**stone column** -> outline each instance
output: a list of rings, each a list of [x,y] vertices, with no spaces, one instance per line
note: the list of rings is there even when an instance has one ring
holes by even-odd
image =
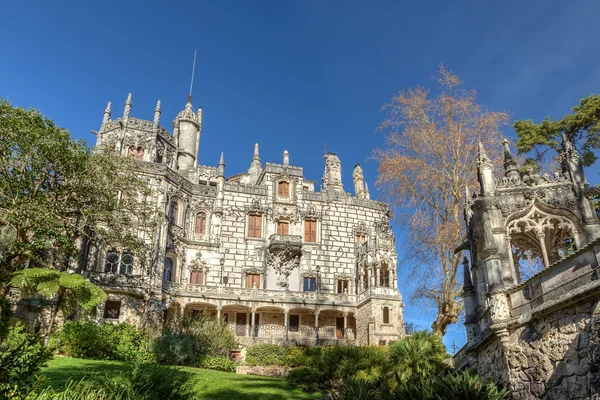
[[[343,313],[344,320],[344,324],[343,337],[344,339],[348,339],[347,332],[347,321],[348,313],[346,312]]]
[[[545,242],[545,234],[542,232],[537,233],[537,235],[540,242],[540,246],[542,250],[542,254],[545,267],[548,268],[550,264],[549,261],[546,247]]]
[[[221,320],[221,309],[222,311],[221,307],[218,307],[217,310],[217,321],[220,322]]]
[[[379,264],[376,266],[375,275],[375,287],[381,286],[381,264]]]
[[[255,327],[255,315],[256,311],[253,307],[251,314],[251,334],[250,336],[254,337],[256,332]]]
[[[319,319],[318,321],[319,314],[319,310],[315,311],[315,337],[318,345],[319,337]]]
[[[288,341],[289,327],[289,310],[284,310],[284,332],[285,340]]]
[[[510,265],[511,269],[511,273],[513,274],[514,279],[514,283],[517,284],[520,282],[520,275],[519,266],[515,265],[512,252],[511,238],[509,234],[507,233],[505,237],[506,241],[507,251],[508,261]]]

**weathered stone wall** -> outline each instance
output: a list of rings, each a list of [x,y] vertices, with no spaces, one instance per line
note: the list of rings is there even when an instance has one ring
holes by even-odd
[[[507,359],[509,367],[511,385],[515,399],[585,399],[600,392],[590,384],[598,381],[598,360],[593,358],[596,353],[591,344],[598,341],[598,318],[600,314],[598,303],[590,301],[561,310],[549,316],[535,321],[511,334],[510,341],[516,343],[507,348]]]

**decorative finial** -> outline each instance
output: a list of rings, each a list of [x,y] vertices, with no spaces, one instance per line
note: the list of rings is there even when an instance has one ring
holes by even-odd
[[[259,149],[259,144],[257,143],[255,143],[254,148],[253,160],[259,160],[260,162]]]
[[[158,100],[154,111],[154,119],[153,124],[155,129],[158,127],[160,119],[161,111],[161,102],[162,101]]]
[[[111,102],[109,101],[104,112],[103,123],[104,124],[108,122],[111,115]]]
[[[370,193],[368,185],[368,184],[365,180],[365,198],[366,200],[370,200]]]
[[[126,119],[129,117],[131,108],[132,106],[132,95],[130,92],[126,100],[124,111],[124,116],[122,116]]]
[[[505,176],[508,178],[517,178],[521,176],[517,168],[516,162],[511,152],[509,145],[509,142],[505,137],[503,141],[504,153],[504,160]]]
[[[199,123],[201,126],[202,122],[203,111],[202,107],[199,107],[197,111],[198,124]]]
[[[219,163],[218,165],[221,166],[221,165],[223,166],[225,165],[224,160],[224,154],[225,153],[221,152]]]
[[[283,165],[289,165],[289,154],[287,150],[284,150],[283,155]]]

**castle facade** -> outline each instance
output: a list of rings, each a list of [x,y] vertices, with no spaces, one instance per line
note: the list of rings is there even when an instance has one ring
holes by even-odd
[[[152,122],[130,117],[132,102],[129,94],[122,118],[111,119],[110,102],[105,111],[101,127],[97,133],[97,145],[114,146],[124,156],[131,156],[140,161],[140,172],[152,189],[151,201],[165,216],[155,234],[146,237],[150,247],[157,249],[150,265],[144,265],[141,258],[124,250],[96,247],[85,250],[83,256],[84,274],[93,282],[102,286],[109,296],[98,315],[100,319],[140,324],[143,310],[167,318],[207,311],[213,318],[226,321],[242,343],[284,343],[317,344],[328,342],[344,342],[360,344],[384,344],[402,337],[404,332],[402,299],[397,287],[395,241],[390,225],[391,212],[386,204],[371,199],[360,165],[356,164],[353,173],[354,195],[343,191],[340,159],[333,153],[326,154],[321,189],[316,191],[316,182],[303,177],[303,168],[290,163],[290,154],[284,150],[281,163],[262,163],[257,143],[246,172],[226,176],[223,152],[217,167],[199,164],[198,155],[202,126],[202,108],[194,109],[190,99],[174,120],[172,134],[160,125],[161,107],[158,101]]]

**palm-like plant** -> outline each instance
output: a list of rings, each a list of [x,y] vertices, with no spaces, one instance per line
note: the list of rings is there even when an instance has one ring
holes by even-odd
[[[59,309],[65,317],[70,315],[78,308],[85,312],[91,311],[107,299],[107,294],[99,287],[85,280],[81,274],[71,274],[55,270],[40,268],[29,268],[15,272],[11,281],[11,285],[21,290],[21,295],[25,298],[31,297],[36,294],[48,298],[56,297],[56,305],[52,311],[47,333],[51,334]]]
[[[429,332],[421,331],[392,345],[390,351],[391,368],[388,372],[392,387],[396,382],[403,383],[420,379],[440,373],[448,367],[442,363],[446,356],[446,352],[439,336]]]

